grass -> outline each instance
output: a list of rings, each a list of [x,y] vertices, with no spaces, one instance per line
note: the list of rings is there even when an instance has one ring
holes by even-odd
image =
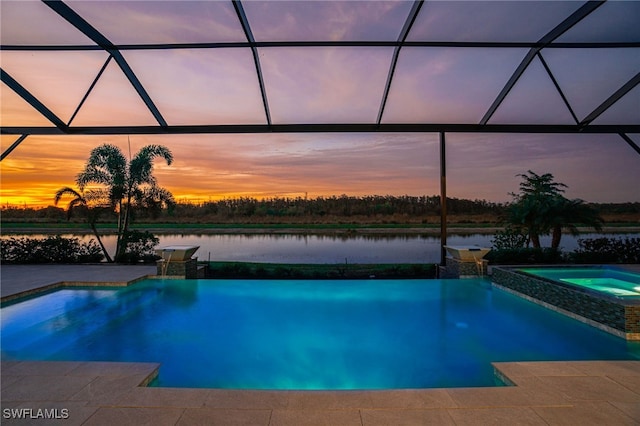
[[[212,234],[217,233],[249,234],[258,233],[340,233],[353,234],[371,232],[375,233],[434,232],[439,232],[440,224],[383,224],[349,223],[303,224],[292,224],[214,223],[140,223],[136,222],[131,229],[146,230],[156,234],[187,233],[195,234],[202,233]],[[63,232],[76,233],[91,233],[90,229],[86,224],[73,222],[57,223],[31,222],[27,223],[17,222],[2,222],[2,229],[5,234],[12,233],[59,233]],[[496,224],[449,224],[449,229],[484,229],[491,230],[495,229]],[[117,232],[117,227],[115,223],[101,223],[96,226],[100,232],[105,234]]]
[[[204,262],[208,267],[206,278],[264,279],[332,279],[411,278],[436,278],[436,266],[431,264],[299,264],[259,263],[234,262]]]
[[[290,223],[268,223],[264,224],[258,223],[152,223],[136,222],[134,228],[173,229],[191,229],[195,228],[202,229],[335,229],[380,228],[414,228],[418,227],[433,228],[439,227],[439,224],[389,224],[345,223],[308,224]],[[58,229],[84,229],[89,227],[84,223],[74,222],[2,222],[2,228],[47,229],[45,228]],[[98,229],[117,229],[117,223],[97,223]]]
[[[331,223],[215,223],[160,223],[136,222],[131,229],[145,230],[157,235],[168,234],[328,234],[341,234],[349,236],[374,234],[379,235],[422,234],[440,234],[440,224],[428,223]],[[19,234],[59,234],[63,233],[80,234],[90,234],[91,231],[87,224],[80,222],[17,222],[2,221],[1,228],[4,235]],[[452,220],[446,225],[451,234],[463,235],[468,234],[492,234],[498,229],[503,229],[499,223],[457,222]],[[604,232],[635,232],[640,227],[638,222],[607,222]],[[117,233],[117,223],[98,223],[99,232],[105,235]],[[583,232],[592,232],[589,228]]]

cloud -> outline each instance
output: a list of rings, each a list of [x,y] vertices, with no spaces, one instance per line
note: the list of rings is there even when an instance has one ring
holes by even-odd
[[[175,125],[186,124],[265,124],[266,119],[253,59],[249,49],[192,49],[169,51],[141,51],[125,52],[124,56],[145,87],[169,124]],[[228,84],[232,80],[236,84]]]
[[[389,48],[263,48],[259,49],[261,62],[272,118],[275,123],[316,123],[375,122],[381,101],[393,50]]]
[[[421,157],[415,155],[415,150],[425,148],[425,135],[353,135],[315,134],[289,135],[250,135],[220,136],[190,144],[193,153],[184,152],[179,148],[174,149],[177,158],[183,157],[166,171],[185,176],[187,167],[192,175],[208,171],[208,180],[199,179],[191,184],[203,189],[208,188],[210,195],[227,194],[231,185],[239,191],[257,194],[307,192],[312,196],[347,193],[358,195],[377,193],[389,194],[422,193],[429,188],[427,181],[428,171],[437,179],[436,162],[427,167],[429,156]],[[177,150],[182,152],[179,156]]]
[[[182,2],[170,1],[104,1],[94,2],[82,0],[78,1],[70,0],[69,5],[99,30],[115,44],[204,42],[219,41],[242,41],[246,40],[238,19],[230,2],[212,1],[191,1],[188,8]]]
[[[170,190],[180,200],[203,201],[241,195],[256,197],[286,196],[371,195],[435,195],[439,193],[439,146],[437,134],[253,134],[231,135],[138,135],[130,137],[133,154],[146,144],[163,144],[172,150],[175,160],[171,167],[157,161],[155,171],[159,184]],[[567,196],[593,202],[617,202],[640,201],[638,156],[618,135],[447,134],[447,188],[449,197],[480,199],[502,202],[510,200],[509,193],[517,191],[520,179],[517,175],[530,169],[537,173],[552,173],[558,181],[568,185]],[[113,143],[128,153],[127,136],[37,136],[30,136],[2,162],[2,202],[17,205],[50,205],[54,191],[64,186],[73,186],[75,177],[82,169],[91,149],[102,143]],[[12,140],[2,138],[3,146]]]
[[[544,1],[540,2],[522,1],[481,2],[477,1],[441,1],[425,3],[418,16],[408,39],[412,41],[437,40],[442,41],[526,41],[535,42],[551,30],[580,6],[579,3],[568,1]]]
[[[310,41],[327,40],[331,41],[342,40],[386,40],[395,41],[407,17],[412,4],[405,1],[327,1],[292,2],[271,1],[259,2],[250,1],[242,4],[257,41],[305,40]]]
[[[495,201],[504,200],[509,192],[517,192],[520,178],[515,175],[531,170],[539,174],[552,173],[557,181],[568,185],[566,196],[593,202],[623,202],[640,200],[640,191],[635,183],[640,181],[640,159],[618,135],[574,134],[559,135],[553,134],[452,134],[447,137],[448,146],[447,153],[448,165],[447,176],[450,195],[462,198],[484,198]]]
[[[412,48],[408,47],[401,50],[383,119],[384,123],[478,123],[492,103],[526,53],[524,49],[434,48]]]

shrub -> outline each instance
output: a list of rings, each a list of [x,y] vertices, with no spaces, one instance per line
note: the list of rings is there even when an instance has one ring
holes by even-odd
[[[151,262],[158,258],[155,254],[154,248],[159,244],[159,239],[151,233],[147,231],[142,232],[133,230],[135,231],[128,231],[123,237],[125,241],[124,243],[125,249],[123,254],[115,261],[126,263],[135,263],[140,261]]]
[[[576,263],[620,263],[631,264],[640,263],[640,238],[622,238],[618,239],[602,237],[603,238],[585,239],[578,239],[578,246],[580,247],[569,255],[570,260]]]
[[[1,259],[3,263],[12,264],[62,263],[89,263],[100,262],[103,258],[101,249],[96,242],[92,239],[86,243],[82,243],[78,238],[66,238],[59,236],[51,236],[44,238],[31,238],[25,237],[17,238],[13,237],[0,240],[1,251]]]
[[[578,239],[578,249],[572,252],[564,254],[557,250],[549,248],[536,249],[532,248],[505,248],[493,250],[484,257],[494,264],[529,264],[546,263],[551,264],[564,262],[582,264],[604,264],[608,263],[629,264],[635,264],[640,263],[640,238],[610,238],[603,237],[591,239]]]
[[[493,264],[511,265],[520,264],[554,264],[563,262],[563,256],[561,251],[551,248],[513,248],[509,249],[492,250],[484,258],[488,260]]]
[[[523,234],[521,230],[510,227],[506,227],[504,230],[496,232],[491,242],[495,250],[514,249],[524,248],[528,238],[526,234]]]

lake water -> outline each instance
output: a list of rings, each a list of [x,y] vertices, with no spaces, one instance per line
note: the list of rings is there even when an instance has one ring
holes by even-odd
[[[277,263],[313,263],[317,264],[352,263],[440,263],[440,237],[436,235],[340,235],[262,234],[222,235],[186,234],[184,235],[158,235],[161,247],[172,245],[196,245],[200,247],[195,255],[199,260]],[[467,235],[449,235],[447,241],[448,245],[475,245],[491,247],[492,234],[469,234]],[[615,238],[640,238],[640,233],[624,233],[622,234],[583,234],[578,237],[563,235],[561,245],[564,251],[573,251],[578,247],[577,239],[604,237]],[[115,251],[115,236],[109,235],[102,238],[110,254]],[[550,246],[550,236],[541,238],[542,246]],[[88,241],[93,236],[62,235],[68,237],[74,236]],[[42,235],[30,235],[30,237],[45,237]]]

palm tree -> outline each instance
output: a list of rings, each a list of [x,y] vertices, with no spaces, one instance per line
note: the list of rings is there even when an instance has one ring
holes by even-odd
[[[563,197],[552,207],[549,216],[550,225],[552,232],[552,236],[551,247],[555,249],[559,248],[563,229],[567,229],[574,237],[580,233],[576,225],[581,225],[591,227],[600,232],[605,221],[599,215],[596,210],[579,199],[570,200]]]
[[[520,184],[520,197],[538,197],[552,195],[558,195],[564,192],[564,188],[568,186],[562,183],[554,182],[554,177],[551,173],[546,173],[542,175],[539,175],[530,170],[525,174],[521,174],[515,175],[524,179]]]
[[[90,201],[93,197],[95,201],[97,193],[92,191],[89,196],[85,196],[82,192],[69,187],[63,187],[56,192],[54,198],[54,204],[57,205],[62,198],[68,195],[72,197],[67,206],[67,217],[70,219],[74,211],[79,210],[85,215],[94,234],[101,248],[106,260],[111,263],[113,261],[111,258],[102,241],[96,225],[98,219],[104,207],[90,205]]]
[[[563,229],[567,229],[574,235],[578,233],[577,224],[581,224],[592,227],[598,230],[602,229],[603,220],[598,216],[598,212],[579,199],[569,200],[563,196],[564,190],[567,186],[562,183],[554,182],[554,176],[548,173],[539,175],[529,170],[527,174],[519,174],[524,179],[520,184],[520,194],[511,194],[514,198],[514,202],[509,206],[507,214],[507,221],[518,229],[526,230],[528,237],[527,245],[531,243],[534,248],[541,248],[540,236],[552,232],[552,240],[551,247],[557,249],[559,246]]]
[[[135,202],[143,199],[151,194],[162,195],[162,201],[170,202],[174,199],[169,192],[159,187],[153,173],[153,162],[156,157],[164,159],[169,166],[173,161],[173,156],[169,149],[161,145],[148,145],[144,147],[129,161],[118,147],[110,144],[104,144],[93,149],[83,171],[77,177],[76,181],[80,189],[83,190],[92,184],[101,185],[107,192],[110,205],[118,214],[117,238],[115,260],[121,259],[126,251],[126,239]]]
[[[511,194],[514,198],[515,202],[509,206],[508,215],[509,222],[518,227],[526,230],[529,236],[527,246],[530,241],[534,248],[540,248],[540,236],[548,233],[551,227],[548,221],[552,208],[559,198],[564,198],[562,194],[566,185],[562,183],[554,182],[554,178],[552,174],[548,173],[539,175],[530,170],[525,174],[516,175],[523,179],[520,185],[520,190],[519,194]]]
[[[532,245],[538,249],[540,246],[540,235],[544,234],[543,225],[540,221],[539,210],[539,205],[535,200],[527,198],[522,198],[508,206],[506,220],[516,232],[520,232],[526,235],[526,246]]]

